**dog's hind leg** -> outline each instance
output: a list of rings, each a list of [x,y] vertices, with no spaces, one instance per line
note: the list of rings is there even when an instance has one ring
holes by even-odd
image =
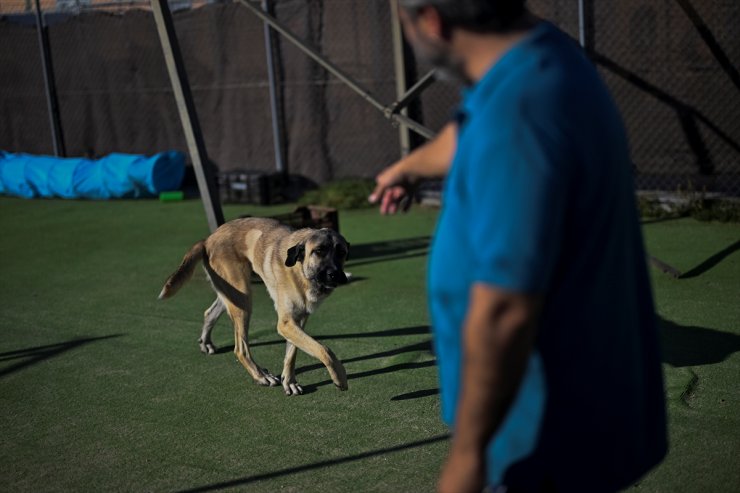
[[[280,380],[264,368],[260,368],[254,361],[252,357],[247,338],[251,311],[251,295],[249,292],[246,297],[246,301],[245,310],[239,307],[227,300],[225,301],[226,309],[234,325],[235,344],[234,348],[234,352],[239,362],[245,367],[257,384],[268,386],[275,386],[279,384]]]
[[[250,262],[240,263],[228,258],[220,259],[214,256],[205,258],[204,265],[212,285],[225,308],[234,326],[234,352],[237,359],[245,368],[256,382],[262,385],[275,386],[280,383],[279,379],[266,370],[257,366],[252,357],[249,347],[247,338],[252,307],[252,296],[250,288],[250,281],[252,270]]]
[[[216,349],[211,340],[211,333],[217,321],[227,308],[225,306],[218,295],[213,303],[204,313],[204,323],[199,341],[200,349],[204,354],[214,354]]]

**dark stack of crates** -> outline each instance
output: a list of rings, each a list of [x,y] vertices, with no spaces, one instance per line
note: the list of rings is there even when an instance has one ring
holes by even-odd
[[[232,203],[266,205],[272,205],[283,201],[283,188],[284,182],[283,175],[276,173],[271,174],[260,172],[240,170],[219,173],[218,177],[220,198],[222,203]]]
[[[270,218],[278,220],[282,223],[297,229],[310,227],[318,229],[327,228],[339,232],[339,222],[337,209],[328,207],[312,205],[300,206],[290,213],[281,214],[270,216]],[[241,218],[254,217],[250,215],[240,215]]]

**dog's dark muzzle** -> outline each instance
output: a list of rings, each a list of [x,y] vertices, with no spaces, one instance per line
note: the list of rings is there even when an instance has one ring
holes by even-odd
[[[327,287],[336,287],[339,285],[346,284],[348,280],[345,274],[342,270],[328,269],[323,271],[319,277],[321,284]]]

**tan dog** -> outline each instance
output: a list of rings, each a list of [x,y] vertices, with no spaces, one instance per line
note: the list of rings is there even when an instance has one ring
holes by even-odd
[[[252,306],[250,278],[253,271],[261,277],[273,301],[278,317],[277,332],[287,340],[282,376],[282,385],[287,396],[303,393],[295,378],[296,347],[318,359],[326,366],[333,382],[341,391],[348,388],[346,373],[342,364],[331,351],[304,332],[307,318],[336,287],[348,281],[343,269],[349,245],[341,235],[329,229],[306,229],[294,230],[272,219],[246,218],[231,221],[221,226],[205,240],[199,241],[186,254],[178,270],[168,278],[158,298],[163,299],[171,297],[190,279],[197,263],[202,260],[217,297],[204,314],[205,321],[199,341],[202,353],[211,354],[216,350],[211,341],[211,332],[216,322],[225,309],[233,322],[235,340],[234,353],[255,381],[262,385],[275,386],[281,383],[279,379],[255,363],[251,355],[247,338]]]

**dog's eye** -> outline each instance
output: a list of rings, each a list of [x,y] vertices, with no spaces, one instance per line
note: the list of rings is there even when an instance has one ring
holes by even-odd
[[[326,253],[327,252],[326,248],[323,247],[319,247],[315,249],[314,248],[313,253],[319,256],[324,256]]]

